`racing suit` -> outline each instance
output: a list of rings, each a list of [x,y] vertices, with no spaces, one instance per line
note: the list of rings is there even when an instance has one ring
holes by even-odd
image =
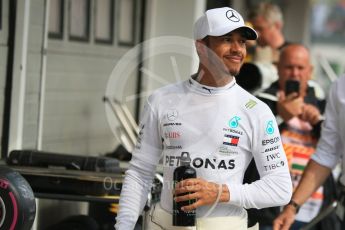
[[[173,204],[173,171],[179,164],[179,158],[182,152],[189,152],[192,160],[190,165],[197,170],[197,177],[217,183],[227,185],[230,192],[230,200],[226,203],[219,203],[209,217],[240,216],[246,212],[244,208],[260,208],[284,205],[291,199],[292,185],[286,157],[283,149],[277,124],[274,116],[268,106],[247,92],[236,84],[235,78],[224,87],[211,87],[203,85],[191,78],[189,80],[164,87],[156,91],[149,97],[144,109],[141,120],[139,137],[124,182],[121,194],[120,207],[117,219],[116,229],[133,229],[135,224],[145,205],[157,164],[162,160],[164,181],[161,196],[160,205],[166,211],[172,214]],[[244,173],[249,163],[254,157],[260,175],[260,179],[250,184],[243,184]],[[202,218],[211,206],[203,206],[196,209],[197,218]]]

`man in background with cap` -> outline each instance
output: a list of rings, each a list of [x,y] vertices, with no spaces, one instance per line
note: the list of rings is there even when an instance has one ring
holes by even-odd
[[[141,131],[122,187],[119,212],[117,218],[116,229],[133,229],[135,224],[145,205],[157,165],[162,156],[164,181],[160,202],[152,207],[147,217],[148,221],[146,229],[210,229],[215,227],[219,230],[226,229],[247,229],[247,214],[244,208],[261,208],[284,205],[291,199],[292,185],[287,162],[280,138],[279,130],[272,113],[266,105],[237,85],[234,76],[238,74],[246,55],[246,39],[253,40],[257,38],[257,34],[252,28],[245,26],[242,16],[231,8],[225,7],[209,10],[195,22],[194,31],[195,45],[200,61],[198,72],[186,81],[167,86],[157,90],[147,100],[140,123]],[[196,209],[196,227],[175,227],[172,223],[173,201],[196,200],[181,209],[186,212]],[[191,166],[196,169],[197,178],[184,180],[173,186],[173,173],[179,162],[182,152],[188,152],[191,159]],[[242,184],[245,170],[253,156],[257,165],[261,178],[251,184]],[[274,157],[269,157],[267,151],[275,148]]]

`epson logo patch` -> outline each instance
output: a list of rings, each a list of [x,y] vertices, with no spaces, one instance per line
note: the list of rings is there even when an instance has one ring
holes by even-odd
[[[276,143],[281,139],[279,137],[275,137],[270,139],[264,140],[262,140],[262,146],[264,146],[268,144],[272,144]]]

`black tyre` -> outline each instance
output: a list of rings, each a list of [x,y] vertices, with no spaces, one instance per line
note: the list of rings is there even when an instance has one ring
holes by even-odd
[[[33,223],[35,218],[36,208],[35,200],[33,192],[28,182],[17,172],[9,168],[4,166],[0,166],[0,230],[27,230],[31,229]]]

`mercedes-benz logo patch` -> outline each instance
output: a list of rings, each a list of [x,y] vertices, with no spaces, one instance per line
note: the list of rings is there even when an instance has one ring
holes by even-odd
[[[232,10],[228,10],[226,13],[226,17],[231,21],[234,22],[238,22],[240,21],[240,17],[237,12],[236,12]]]
[[[167,119],[170,121],[174,121],[178,116],[178,112],[175,110],[171,110],[167,112]]]

